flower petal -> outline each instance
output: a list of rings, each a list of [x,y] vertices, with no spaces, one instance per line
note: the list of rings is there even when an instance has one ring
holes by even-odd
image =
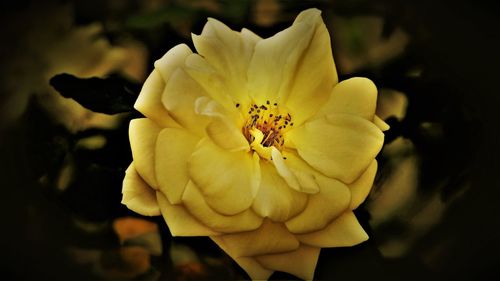
[[[320,173],[311,167],[295,153],[290,151],[284,151],[283,154],[286,164],[289,169],[294,175],[298,182],[300,187],[300,191],[305,193],[312,194],[319,192],[319,186],[315,179],[315,175]]]
[[[205,128],[208,122],[207,117],[200,115],[195,112],[195,100],[202,96],[206,96],[206,92],[182,69],[178,67],[170,76],[163,93],[161,101],[174,120],[188,130],[201,136],[205,135]]]
[[[273,166],[265,161],[263,161],[261,165],[261,184],[252,206],[253,210],[262,217],[267,217],[276,222],[280,222],[285,221],[301,212],[305,208],[307,201],[307,195],[291,189],[287,184],[278,174]]]
[[[224,83],[231,92],[231,95],[240,103],[247,105],[249,102],[249,98],[243,86],[241,85],[245,85],[247,80],[246,73],[247,68],[253,53],[255,44],[260,38],[248,30],[244,30],[240,33],[232,30],[222,23],[209,17],[208,21],[204,27],[201,35],[192,35],[192,39],[198,53],[202,55],[207,61],[224,79]]]
[[[252,280],[267,280],[271,275],[274,272],[265,268],[252,257],[238,257],[231,255],[231,252],[224,243],[218,243],[221,241],[216,238],[210,237],[216,244],[234,260],[239,265],[245,270]]]
[[[179,44],[174,47],[168,51],[165,55],[154,63],[155,69],[160,73],[162,78],[164,82],[168,82],[173,72],[177,69],[183,66],[187,57],[192,54],[192,52],[189,47],[185,44]],[[158,101],[158,99],[155,100]]]
[[[199,114],[211,117],[210,118],[210,122],[205,130],[212,141],[222,148],[232,151],[244,150],[248,152],[250,148],[248,142],[241,131],[242,121],[238,122],[240,118],[235,118],[234,116],[228,115],[226,110],[220,106],[217,102],[210,98],[206,97],[200,97],[195,102],[195,111]]]
[[[171,204],[177,204],[181,203],[181,198],[189,178],[187,163],[188,160],[194,150],[199,138],[182,128],[165,128],[159,134],[156,145],[156,165],[155,169],[159,188],[167,198]]]
[[[382,131],[386,131],[390,129],[390,127],[386,122],[376,115],[374,115],[373,123]]]
[[[304,211],[295,217],[285,223],[286,227],[293,233],[305,233],[315,231],[324,227],[348,208],[351,198],[350,192],[347,186],[341,182],[321,175],[317,175],[316,180],[320,186],[320,190],[317,194],[309,195],[309,200]]]
[[[140,118],[138,119],[134,119],[130,121],[129,130],[129,136],[133,159],[134,159],[134,165],[141,176],[146,182],[147,184],[156,189],[158,186],[154,169],[155,165],[155,150],[156,140],[161,129],[159,126],[149,119],[145,118]]]
[[[264,220],[263,224],[256,230],[232,234],[226,234],[218,236],[212,236],[211,239],[215,241],[218,245],[232,257],[244,257],[268,254],[285,252],[295,250],[299,247],[299,241],[280,223],[274,223],[268,220]]]
[[[305,23],[311,26],[314,32],[307,48],[302,54],[300,62],[297,64],[293,79],[293,85],[290,90],[289,95],[286,101],[286,105],[289,109],[295,123],[298,125],[314,114],[327,101],[334,86],[338,80],[331,48],[331,40],[327,29],[321,18],[321,12],[316,9],[310,9],[301,13],[296,19],[294,24],[299,23]]]
[[[373,160],[371,164],[370,164],[365,172],[355,181],[349,185],[351,192],[351,200],[350,209],[353,210],[357,208],[366,198],[369,194],[372,187],[377,170],[378,165],[376,160]]]
[[[251,206],[253,199],[252,193],[258,179],[257,172],[254,166],[252,154],[243,151],[231,152],[225,150],[219,147],[207,138],[204,138],[198,145],[188,162],[188,168],[190,176],[193,181],[200,189],[205,198],[208,205],[218,212],[225,215],[234,215],[247,209]]]
[[[298,249],[293,251],[277,254],[265,255],[256,257],[257,261],[266,268],[278,271],[287,272],[305,280],[313,280],[315,270],[319,256],[320,248],[305,245],[301,245]]]
[[[377,88],[370,79],[359,77],[355,77],[339,82],[333,89],[330,98],[317,114],[318,117],[327,115],[333,113],[352,114],[363,118],[372,121],[374,117],[377,100]]]
[[[289,187],[290,187],[295,190],[300,191],[301,191],[301,188],[297,178],[295,176],[290,170],[285,163],[283,157],[277,148],[273,146],[272,145],[271,150],[272,160],[278,174],[285,180]]]
[[[219,214],[207,205],[203,196],[196,186],[190,181],[189,182],[182,197],[182,200],[187,210],[201,222],[217,232],[239,232],[253,230],[259,227],[262,223],[263,219],[255,214],[252,210],[248,209],[233,216],[227,216]]]
[[[206,236],[217,235],[219,234],[201,223],[197,220],[181,205],[172,205],[167,199],[161,192],[157,191],[156,194],[158,203],[160,207],[161,213],[165,220],[168,226],[172,236]]]
[[[123,183],[123,187],[122,191],[123,197],[121,203],[125,205],[130,209],[137,213],[147,216],[155,216],[160,215],[160,209],[158,203],[156,199],[155,190],[148,186],[146,182],[140,177],[135,168],[133,161],[126,171],[125,177]]]
[[[316,247],[343,247],[356,245],[367,240],[368,236],[359,223],[352,211],[348,211],[333,221],[325,228],[319,231],[311,233],[296,236],[303,243]]]
[[[342,114],[331,114],[324,118],[320,118],[307,122],[302,126],[287,133],[287,138],[293,143],[301,157],[314,168],[329,177],[339,179],[345,183],[350,183],[360,176],[379,152],[382,146],[384,137],[383,133],[373,123],[369,121],[354,115]]]
[[[179,124],[172,119],[168,112],[163,105],[159,102],[163,93],[165,87],[165,83],[161,75],[158,70],[153,70],[149,76],[144,83],[140,93],[134,105],[134,107],[148,118],[152,120],[157,124],[162,127],[179,127]]]
[[[134,107],[146,116],[154,121],[162,127],[178,127],[179,125],[171,117],[163,105],[159,102],[165,88],[165,83],[169,80],[170,76],[174,70],[182,66],[186,57],[192,53],[188,46],[184,44],[180,44],[169,50],[169,51],[161,58],[155,62],[155,68],[145,82],[142,88],[139,96],[135,103]]]

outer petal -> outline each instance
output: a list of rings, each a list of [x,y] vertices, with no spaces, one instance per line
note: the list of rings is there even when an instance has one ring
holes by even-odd
[[[252,206],[253,210],[262,217],[269,217],[271,220],[280,222],[285,221],[301,212],[305,208],[307,201],[307,195],[291,189],[281,177],[277,173],[273,166],[267,162],[263,161],[261,165],[261,184]]]
[[[255,43],[261,39],[258,36],[245,29],[240,33],[232,30],[222,23],[214,19],[209,18],[207,23],[204,28],[201,35],[192,35],[193,42],[197,50],[207,61],[223,78],[223,82],[230,91],[227,96],[235,99],[235,101],[246,105],[250,102],[244,87],[241,86],[247,83],[246,71],[254,50]]]
[[[259,227],[262,223],[263,219],[255,214],[252,210],[249,209],[237,214],[233,216],[226,216],[218,213],[208,206],[198,188],[190,181],[187,186],[182,198],[182,200],[187,210],[201,222],[217,232],[239,232],[253,230]]]
[[[334,88],[328,101],[321,109],[316,116],[324,116],[332,113],[353,114],[368,120],[372,121],[374,117],[377,100],[377,89],[373,82],[369,79],[360,77],[355,77],[339,82]]]
[[[223,240],[221,240],[216,237],[211,237],[212,240],[235,261],[239,265],[246,271],[252,280],[267,280],[270,276],[274,272],[266,268],[265,268],[252,257],[238,257],[231,254],[232,252],[227,248],[226,244],[220,242]]]
[[[268,254],[286,252],[296,250],[299,246],[298,240],[280,223],[273,223],[266,219],[260,228],[252,231],[216,236],[211,236],[212,241],[213,240],[232,257],[244,257]]]
[[[284,30],[269,38],[259,41],[255,47],[255,52],[248,69],[248,73],[249,93],[255,102],[263,104],[268,100],[272,103],[278,102],[280,104],[285,101],[293,81],[297,65],[303,53],[308,46],[314,32],[314,27],[307,23],[302,22],[295,23],[289,28]]]
[[[297,65],[292,87],[286,101],[286,105],[289,109],[295,123],[300,124],[309,117],[313,115],[328,99],[332,90],[338,79],[332,54],[330,37],[327,29],[321,18],[320,11],[316,9],[310,9],[301,13],[294,22],[310,24],[314,31],[309,45],[302,55],[300,61]]]
[[[155,62],[155,69],[149,76],[145,82],[138,98],[135,103],[134,107],[146,116],[154,121],[162,127],[177,127],[179,126],[170,116],[165,108],[160,102],[165,86],[165,82],[169,80],[171,73],[177,68],[182,66],[187,56],[192,53],[188,46],[184,44],[180,44],[171,49],[160,59]]]
[[[154,70],[145,81],[141,91],[134,105],[135,108],[142,113],[148,118],[152,120],[160,126],[163,127],[179,127],[179,125],[175,122],[161,103],[161,96],[163,92],[165,87],[165,83],[163,79],[158,70]]]
[[[265,255],[256,257],[256,260],[265,267],[273,270],[287,272],[305,280],[313,280],[315,270],[319,256],[320,248],[305,245],[301,245],[298,249],[293,251],[279,254]]]
[[[389,130],[390,127],[386,122],[376,115],[374,115],[373,123],[378,127],[382,130],[380,131],[385,131]]]
[[[137,172],[132,161],[126,172],[125,177],[123,183],[123,187],[122,192],[123,196],[122,200],[122,204],[126,205],[128,208],[142,215],[149,216],[153,216],[160,215],[160,209],[157,202],[155,192],[152,188],[147,185]]]
[[[369,194],[372,187],[377,170],[378,165],[376,160],[373,160],[371,164],[370,164],[365,172],[355,181],[349,185],[351,192],[351,196],[352,196],[351,200],[350,209],[353,210],[357,208],[366,198]]]
[[[154,169],[155,165],[155,158],[154,160],[156,140],[161,129],[161,128],[152,121],[146,118],[132,119],[129,126],[129,136],[133,159],[134,159],[134,165],[141,176],[150,186],[156,189],[158,186]]]
[[[294,233],[305,233],[315,231],[324,227],[348,208],[351,198],[350,192],[347,186],[339,181],[319,175],[318,174],[316,180],[320,186],[320,190],[317,194],[311,195],[310,194],[308,203],[304,211],[297,216],[291,219],[285,223],[289,230]]]
[[[355,216],[351,211],[348,211],[329,224],[325,229],[315,232],[297,236],[301,242],[315,247],[343,247],[356,245],[367,240],[368,236],[360,225]]]
[[[208,122],[207,117],[200,115],[195,112],[195,100],[202,96],[206,96],[206,93],[183,69],[177,68],[170,76],[163,93],[161,101],[172,117],[183,127],[201,136],[205,135],[205,128]]]
[[[322,118],[316,119],[308,122],[301,127],[288,132],[287,137],[293,143],[301,157],[313,167],[327,176],[332,178],[336,178],[346,183],[350,183],[360,176],[375,157],[382,147],[384,136],[380,129],[371,122],[354,115],[342,114],[332,114]]]
[[[189,178],[187,162],[200,138],[181,128],[165,128],[159,134],[156,145],[156,161],[155,169],[159,188],[167,198],[171,204],[179,204],[183,193]]]
[[[320,16],[321,12],[316,9],[309,9],[300,14],[291,27],[267,39],[258,42],[248,71],[250,95],[258,102],[263,103],[268,100],[286,105],[292,116],[294,123],[299,124],[318,110],[323,103],[327,101],[332,88],[337,81],[337,76],[330,46],[331,44],[328,32]]]
[[[168,226],[172,236],[206,236],[217,235],[219,234],[201,223],[197,220],[181,205],[172,205],[167,199],[161,192],[157,191],[156,194],[158,203],[160,207],[161,212]]]
[[[252,193],[254,188],[259,185],[258,181],[260,177],[253,164],[253,157],[251,153],[241,151],[235,152],[229,152],[219,147],[206,138],[200,142],[190,159],[188,163],[190,177],[193,181],[200,189],[204,196],[208,205],[218,212],[225,215],[234,215],[247,209],[251,206],[253,199]]]

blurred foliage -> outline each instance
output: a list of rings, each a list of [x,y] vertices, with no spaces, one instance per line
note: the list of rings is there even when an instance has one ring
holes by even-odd
[[[404,204],[405,209],[379,225],[370,224],[374,219],[366,206],[377,202],[375,197],[355,212],[371,238],[368,242],[352,248],[322,250],[316,275],[319,280],[358,280],[363,279],[406,280],[481,279],[497,273],[500,229],[496,199],[500,198],[498,129],[500,96],[497,88],[500,42],[498,8],[486,2],[467,1],[439,2],[427,0],[413,1],[380,0],[240,1],[164,1],[158,0],[138,1],[75,1],[54,1],[71,5],[76,26],[97,22],[104,26],[104,35],[113,45],[131,38],[143,43],[149,54],[146,64],[151,70],[154,61],[177,43],[190,43],[190,32],[200,33],[207,16],[221,19],[234,29],[246,27],[265,37],[284,29],[302,9],[319,7],[333,36],[333,48],[341,79],[357,76],[369,77],[382,89],[397,91],[408,100],[404,116],[386,118],[391,128],[386,134],[385,150],[378,158],[380,167],[375,186],[381,193],[402,162],[395,162],[390,146],[403,139],[412,145],[400,150],[416,159],[417,189],[413,198]],[[88,109],[109,114],[126,112],[116,128],[88,128],[75,132],[53,118],[36,98],[32,98],[20,119],[0,128],[0,185],[3,190],[1,252],[1,268],[6,280],[235,280],[247,278],[246,274],[207,238],[172,238],[162,218],[141,217],[120,204],[122,178],[131,158],[127,133],[129,120],[141,116],[131,108],[140,86],[122,75],[94,78],[74,77],[71,73],[53,77],[52,84],[64,97],[73,98]],[[353,54],[359,58],[390,39],[397,30],[402,30],[409,37],[402,51],[376,63],[366,62],[348,72],[343,63]],[[359,27],[358,17],[377,17],[383,21],[379,40],[369,41],[369,29]],[[4,1],[0,5],[2,15],[30,10],[31,1]],[[395,241],[406,241],[407,252],[396,257],[386,257],[383,246]],[[335,41],[336,29],[344,29],[348,42]],[[274,273],[273,280],[295,279],[287,274]],[[428,207],[434,200],[443,206],[439,213]],[[12,50],[0,50],[6,60]],[[348,19],[344,25],[335,25],[338,19]],[[2,40],[10,40],[2,31]]]

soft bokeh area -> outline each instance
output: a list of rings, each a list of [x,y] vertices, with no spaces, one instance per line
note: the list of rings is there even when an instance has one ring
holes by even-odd
[[[377,158],[379,168],[370,196],[354,213],[371,239],[355,247],[322,249],[315,276],[319,280],[481,280],[499,272],[500,228],[498,201],[500,197],[499,170],[499,144],[500,99],[498,79],[500,61],[499,8],[474,1],[456,1],[447,5],[444,1],[346,0],[285,1],[281,0],[146,0],[32,1],[1,1],[0,8],[0,175],[1,206],[0,213],[0,280],[176,280],[248,280],[246,273],[207,237],[192,238],[172,237],[162,217],[143,217],[129,210],[120,202],[123,177],[132,159],[128,135],[129,120],[142,116],[131,107],[144,81],[153,68],[153,62],[175,45],[185,43],[193,49],[190,33],[199,34],[208,17],[219,19],[235,30],[245,27],[266,38],[289,26],[299,12],[310,7],[319,8],[332,38],[332,49],[340,80],[358,76],[369,77],[378,87],[377,115],[392,127],[385,134],[385,145]],[[270,280],[297,280],[294,276],[276,272]]]

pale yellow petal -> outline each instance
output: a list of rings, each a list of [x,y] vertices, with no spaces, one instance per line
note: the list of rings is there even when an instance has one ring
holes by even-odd
[[[297,235],[298,239],[303,243],[316,247],[344,247],[356,245],[367,240],[368,236],[357,220],[354,214],[350,211],[348,211],[333,221],[325,228],[316,232],[301,235]]]
[[[245,270],[252,280],[267,280],[271,275],[274,272],[265,268],[252,257],[239,257],[231,255],[232,251],[230,251],[224,243],[219,243],[222,241],[216,237],[210,237],[216,244],[234,260],[240,266]]]
[[[256,259],[261,265],[272,270],[286,272],[296,276],[304,280],[313,280],[315,271],[321,248],[313,247],[306,245],[300,245],[300,247],[296,250],[279,254],[274,254],[261,256],[257,256]]]
[[[339,82],[334,88],[328,101],[321,109],[316,116],[324,116],[333,113],[352,114],[363,118],[372,121],[374,117],[377,100],[377,88],[370,79],[359,77],[355,77]]]
[[[201,136],[205,135],[205,128],[208,123],[207,117],[196,113],[195,110],[195,102],[199,97],[206,96],[206,92],[200,87],[198,83],[191,78],[183,69],[178,68],[172,72],[163,93],[161,101],[172,117],[176,121],[183,127],[194,133]]]
[[[274,221],[280,222],[285,221],[301,212],[305,208],[307,201],[307,195],[289,188],[285,181],[280,177],[273,166],[269,163],[263,161],[261,164],[261,184],[252,206],[253,210],[262,217],[267,217]]]
[[[160,73],[162,78],[164,82],[168,82],[172,74],[179,68],[183,67],[186,59],[192,52],[189,47],[185,44],[179,44],[171,49],[161,58],[155,61],[154,65],[156,70]]]
[[[155,190],[148,186],[146,182],[140,177],[135,168],[133,161],[126,171],[125,177],[123,181],[123,186],[122,193],[123,195],[121,203],[125,205],[130,209],[137,213],[147,216],[153,216],[160,215],[160,209],[156,199]]]
[[[288,185],[290,187],[295,190],[300,191],[301,191],[301,188],[299,184],[298,180],[292,172],[286,165],[282,155],[276,147],[272,146],[271,149],[272,160],[274,165],[277,172],[285,181]]]
[[[329,177],[338,179],[346,183],[350,183],[360,176],[376,156],[382,147],[384,136],[380,129],[371,122],[358,116],[347,114],[331,114],[324,118],[320,118],[307,122],[302,126],[287,133],[287,138],[293,143],[301,157],[310,165],[317,170]]]
[[[201,222],[217,232],[222,232],[229,233],[253,230],[259,227],[262,223],[263,219],[255,214],[251,209],[246,210],[233,216],[228,216],[222,215],[214,211],[206,202],[198,188],[190,181],[187,186],[182,197],[182,200],[187,210]]]
[[[299,247],[299,241],[280,223],[274,223],[268,220],[265,220],[260,228],[250,231],[232,234],[226,234],[218,236],[212,236],[211,239],[215,241],[218,245],[232,257],[245,257],[268,254],[285,252],[294,250]]]
[[[320,186],[320,190],[317,194],[309,195],[309,200],[305,209],[298,215],[285,223],[286,227],[293,233],[305,233],[315,231],[323,228],[331,222],[335,218],[344,212],[349,206],[351,198],[350,192],[347,186],[341,182],[321,175],[317,175],[316,180]]]
[[[161,213],[165,220],[168,226],[172,236],[206,236],[217,235],[219,234],[201,223],[196,219],[181,205],[172,205],[167,199],[161,192],[157,191],[156,194],[157,200],[160,207]]]
[[[149,76],[144,83],[140,93],[134,105],[135,108],[148,118],[152,120],[157,124],[162,127],[180,127],[172,118],[161,102],[161,98],[166,84],[158,70],[153,70]]]
[[[255,44],[260,38],[247,30],[241,33],[232,30],[222,23],[214,19],[209,18],[200,36],[192,34],[192,39],[196,49],[221,76],[224,84],[230,91],[230,95],[234,98],[236,102],[247,105],[249,102],[249,98],[244,87],[241,86],[246,84],[246,71],[254,50]]]
[[[301,59],[297,64],[289,94],[285,104],[289,110],[295,124],[299,125],[319,110],[329,98],[332,90],[338,79],[332,54],[330,37],[327,29],[321,18],[321,12],[316,9],[310,9],[301,13],[296,19],[294,24],[301,23],[306,23],[310,25],[314,32],[308,46],[303,52]]]
[[[239,118],[241,119],[239,111],[241,108],[246,107],[249,101],[248,95],[243,98],[243,91],[239,94],[235,94],[235,90],[232,89],[230,84],[228,85],[230,77],[224,75],[224,73],[220,73],[209,64],[203,57],[198,54],[191,54],[186,60],[185,71],[204,89],[208,96],[219,104],[234,118]],[[237,93],[244,90],[243,85],[240,85]]]
[[[156,176],[160,189],[167,198],[171,204],[179,204],[186,185],[189,179],[187,162],[200,138],[182,128],[164,128],[159,135],[156,144],[156,151],[155,166]]]
[[[248,78],[249,94],[256,103],[263,104],[268,100],[272,103],[277,103],[281,105],[287,97],[294,78],[294,74],[301,57],[309,44],[314,31],[314,27],[307,23],[293,23],[293,25],[269,38],[260,41],[256,44],[254,54],[248,68]]]
[[[351,200],[350,209],[353,210],[357,208],[366,198],[369,194],[372,187],[377,170],[378,165],[376,160],[373,160],[364,173],[355,181],[349,185],[351,193]]]
[[[156,141],[161,128],[151,120],[146,118],[141,118],[139,119],[134,119],[130,121],[129,130],[129,134],[130,144],[134,161],[134,165],[141,177],[145,180],[147,184],[156,189],[158,186],[155,173],[155,151]]]
[[[259,178],[256,174],[253,157],[251,153],[242,151],[232,152],[223,149],[216,145],[209,139],[205,137],[198,145],[188,162],[188,166],[190,177],[203,194],[209,206],[219,213],[226,215],[234,215],[247,209],[251,206],[253,199],[252,193],[256,182]]]
[[[373,123],[382,131],[386,131],[390,129],[390,127],[386,122],[376,115],[374,115]]]
[[[178,127],[179,125],[171,117],[161,102],[162,96],[165,88],[165,84],[169,79],[174,70],[182,66],[187,56],[192,53],[188,46],[184,44],[179,44],[171,49],[161,58],[155,62],[155,68],[145,82],[138,98],[135,103],[134,107],[146,116],[154,121],[162,127]]]
[[[294,175],[298,182],[300,187],[300,191],[305,193],[312,194],[319,192],[319,186],[315,179],[315,175],[320,173],[310,166],[294,152],[290,151],[283,151],[283,159],[287,166]]]
[[[195,102],[195,111],[196,113],[210,117],[210,122],[205,130],[212,141],[222,148],[232,151],[244,150],[248,152],[250,148],[248,142],[244,136],[241,129],[242,123],[240,120],[235,120],[235,117],[230,114],[218,103],[213,99],[206,97],[200,97]]]

